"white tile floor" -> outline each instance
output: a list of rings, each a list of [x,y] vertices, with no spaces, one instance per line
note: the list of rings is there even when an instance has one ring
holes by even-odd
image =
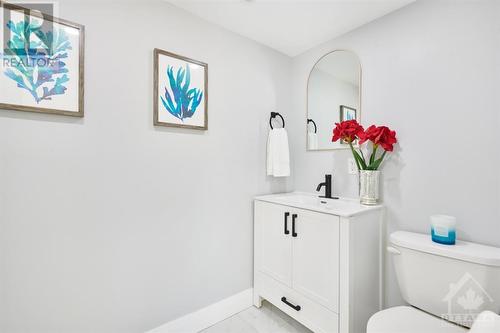
[[[312,332],[277,308],[269,303],[264,301],[261,308],[252,307],[239,313],[200,332],[201,333],[312,333]]]

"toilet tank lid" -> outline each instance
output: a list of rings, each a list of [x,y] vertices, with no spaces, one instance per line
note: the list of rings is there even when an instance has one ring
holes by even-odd
[[[500,248],[464,241],[457,240],[455,245],[444,245],[433,242],[430,235],[403,231],[398,231],[390,234],[390,241],[394,245],[418,251],[465,261],[484,265],[500,267]]]

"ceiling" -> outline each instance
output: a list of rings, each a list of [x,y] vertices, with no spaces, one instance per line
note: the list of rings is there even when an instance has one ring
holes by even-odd
[[[176,6],[184,9],[199,17],[268,46],[290,56],[295,56],[313,47],[354,29],[411,3],[416,0],[166,0]]]

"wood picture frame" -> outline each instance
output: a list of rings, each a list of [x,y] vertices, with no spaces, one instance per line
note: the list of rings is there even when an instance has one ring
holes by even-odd
[[[153,122],[155,126],[161,126],[204,130],[208,130],[208,64],[195,60],[167,51],[155,48],[154,50],[153,101]],[[178,94],[184,94],[181,99]]]
[[[85,48],[85,26],[80,24],[59,18],[0,0],[0,10],[3,15],[1,19],[2,27],[0,31],[4,37],[1,51],[7,51],[0,58],[2,62],[0,66],[0,90],[5,93],[0,96],[0,109],[52,114],[79,117],[84,117],[84,70]],[[24,40],[25,46],[28,42],[28,49],[37,51],[36,55],[19,53],[17,48],[11,43],[10,34],[16,34],[16,24],[22,23],[30,22],[30,28],[28,41]],[[28,65],[21,72],[18,64]],[[19,21],[12,20],[13,16],[24,18]],[[49,33],[58,38],[45,38]],[[44,31],[49,22],[51,27]],[[4,22],[8,16],[10,22]],[[38,28],[34,22],[40,23]],[[54,48],[55,42],[60,43]],[[37,72],[37,78],[32,77]]]
[[[348,120],[358,120],[357,110],[351,107],[346,106],[344,105],[340,105],[340,122]],[[352,113],[354,113],[354,117],[352,117]]]

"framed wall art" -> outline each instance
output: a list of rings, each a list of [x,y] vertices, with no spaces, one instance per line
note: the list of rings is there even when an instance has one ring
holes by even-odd
[[[154,125],[161,126],[177,127],[204,130],[208,130],[208,64],[194,60],[169,52],[158,49],[154,49],[154,90],[153,95],[154,101]]]
[[[1,60],[0,69],[0,108],[12,110],[57,114],[72,116],[83,117],[84,113],[84,26],[76,23],[61,19],[30,9],[6,3],[0,0],[0,56]]]
[[[353,108],[344,105],[340,105],[340,121],[355,120],[357,120],[357,110]]]

